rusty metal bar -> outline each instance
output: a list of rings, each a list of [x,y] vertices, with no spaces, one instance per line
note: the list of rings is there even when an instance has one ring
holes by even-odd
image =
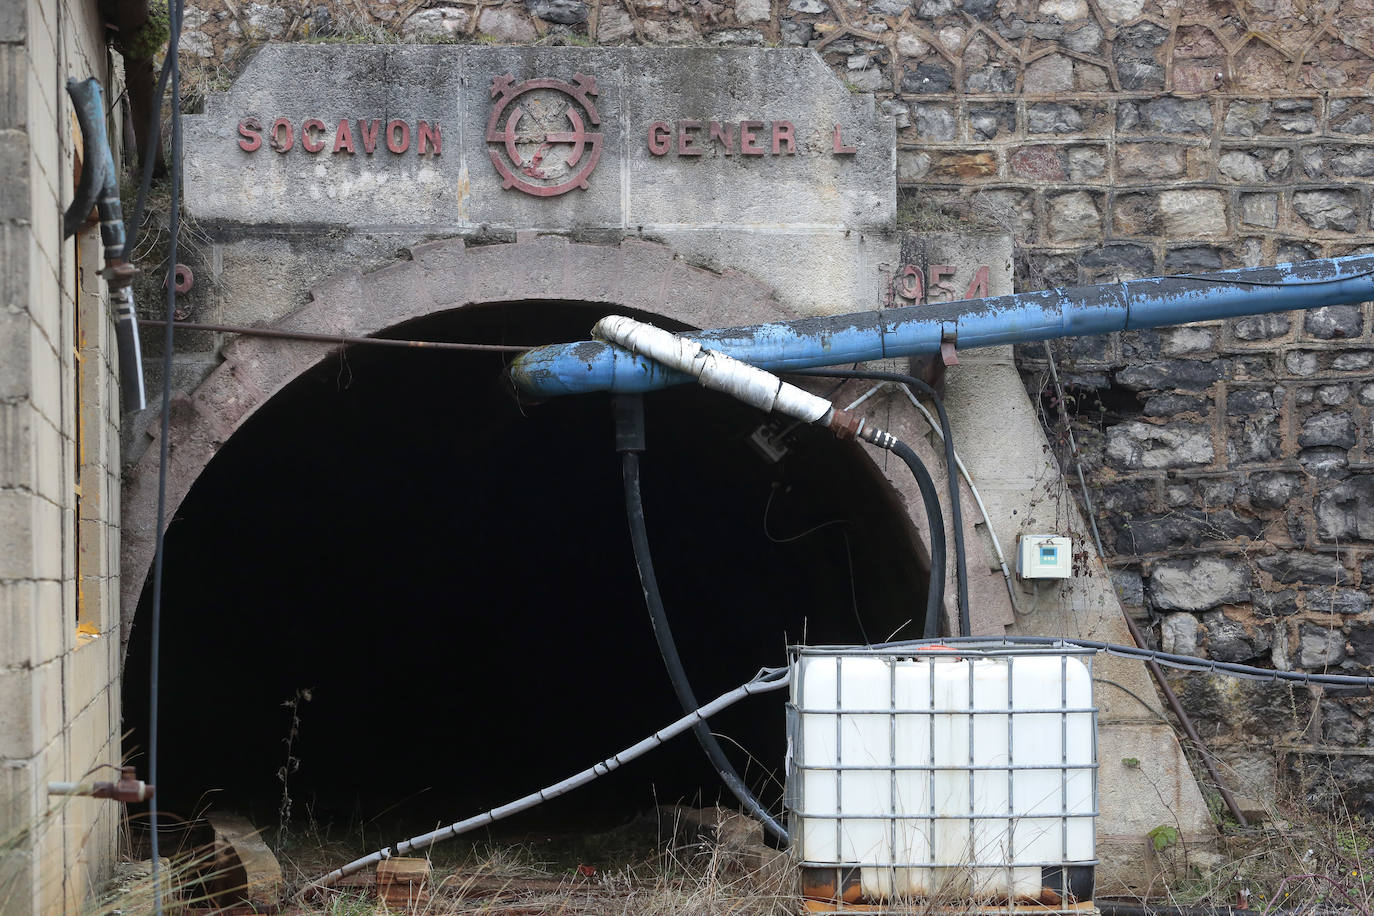
[[[1229,811],[1241,827],[1248,827],[1249,823],[1230,790],[1222,780],[1216,768],[1210,751],[1199,734],[1190,718],[1182,707],[1178,697],[1167,682],[1161,667],[1155,660],[1148,660],[1146,664],[1154,678],[1167,705],[1179,722],[1188,738],[1197,748],[1203,763],[1213,784],[1217,789]],[[1134,642],[1141,648],[1148,648],[1141,632],[1129,613],[1122,614]]]
[[[221,332],[276,339],[351,345],[367,345],[444,350],[514,353],[522,353],[534,348],[527,346],[444,342],[298,332],[249,326],[175,321],[175,330]],[[167,322],[160,319],[139,319],[139,325],[151,327],[165,327]]]

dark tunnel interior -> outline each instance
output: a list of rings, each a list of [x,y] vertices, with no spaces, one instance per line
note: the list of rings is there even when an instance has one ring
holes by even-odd
[[[511,395],[500,355],[355,347],[327,359],[264,405],[220,451],[177,511],[166,540],[161,646],[160,808],[186,816],[208,805],[247,814],[260,826],[277,825],[288,753],[296,762],[287,777],[293,817],[338,825],[384,823],[417,832],[486,810],[582,769],[659,729],[680,715],[654,640],[631,553],[608,395],[590,395],[521,406]],[[808,427],[792,431],[790,453],[774,464],[746,441],[764,417],[722,396],[686,386],[646,396],[648,447],[642,458],[646,515],[663,597],[698,698],[703,703],[784,659],[788,643],[849,643],[920,631],[926,581],[895,497],[855,446]],[[535,823],[609,827],[657,804],[732,802],[689,734],[588,787],[511,821],[514,831]],[[436,316],[391,330],[388,337],[526,343],[581,339],[604,308],[522,302]],[[785,693],[749,699],[712,722],[736,765],[774,811],[781,807]],[[148,720],[149,588],[145,586],[127,660],[124,693],[126,745],[142,772]],[[295,699],[299,726],[288,748]]]

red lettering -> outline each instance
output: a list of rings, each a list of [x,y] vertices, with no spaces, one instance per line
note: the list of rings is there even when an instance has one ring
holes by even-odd
[[[335,141],[333,146],[332,153],[337,154],[342,151],[346,150],[349,154],[355,154],[355,150],[351,127],[348,120],[342,118],[337,125]]]
[[[409,148],[410,140],[410,129],[407,122],[400,120],[391,120],[386,127],[386,141],[388,150],[395,154],[403,153]]]
[[[989,265],[983,265],[978,267],[964,295],[965,299],[981,298],[988,296],[989,272]]]
[[[277,151],[284,154],[294,146],[294,131],[291,122],[284,118],[278,118],[273,122],[270,133],[270,145]]]
[[[374,154],[381,125],[381,121],[377,119],[366,121],[359,119],[358,124],[358,131],[365,154]]]
[[[753,120],[745,120],[740,122],[740,152],[745,155],[762,155],[767,151],[757,143],[757,130],[763,127],[765,122]]]
[[[703,149],[694,145],[693,131],[701,129],[703,123],[698,120],[683,120],[678,122],[677,151],[679,156],[698,156],[703,153]]]
[[[650,124],[648,131],[648,148],[653,156],[663,156],[668,152],[672,133],[670,126],[666,122],[655,121]]]
[[[929,287],[932,299],[936,290],[943,292],[942,301],[953,301],[956,294],[956,289],[952,283],[943,278],[954,276],[954,269],[953,265],[939,264],[931,264],[929,268]]]
[[[262,141],[261,134],[262,126],[258,119],[250,117],[242,120],[238,126],[238,131],[242,138],[237,142],[244,152],[253,152],[260,148]]]
[[[438,122],[432,124],[421,119],[418,123],[418,155],[426,155],[428,146],[432,146],[432,155],[441,156],[441,145],[440,126]]]
[[[833,153],[836,155],[851,155],[857,153],[857,146],[845,146],[842,134],[841,125],[835,123],[833,133]]]
[[[900,269],[894,285],[896,294],[901,297],[916,303],[921,302],[925,297],[924,280],[921,270],[914,265],[906,264]]]
[[[324,143],[317,138],[312,132],[322,132],[325,128],[325,124],[320,120],[312,118],[307,120],[302,124],[301,145],[304,150],[310,153],[319,153],[324,147]]]
[[[795,128],[793,123],[789,121],[775,121],[772,125],[772,142],[771,146],[773,155],[779,155],[781,146],[786,145],[786,155],[795,155]]]
[[[709,142],[720,142],[724,148],[724,155],[728,156],[733,155],[734,147],[733,125],[728,123],[723,125],[719,122],[712,120],[709,124]]]

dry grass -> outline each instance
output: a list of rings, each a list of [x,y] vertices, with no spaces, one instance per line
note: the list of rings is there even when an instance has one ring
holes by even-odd
[[[799,912],[799,903],[793,893],[793,872],[783,856],[742,840],[734,824],[722,825],[711,839],[684,843],[681,835],[657,845],[641,843],[646,825],[642,822],[608,833],[582,838],[573,844],[537,851],[530,845],[476,845],[447,858],[441,849],[435,849],[429,899],[409,911],[430,916],[580,914],[642,914],[646,916],[729,914],[760,916]],[[385,912],[368,886],[339,887],[305,903],[302,912],[314,916],[358,916]],[[292,872],[301,876],[306,854],[293,860]],[[673,824],[659,824],[669,837],[677,833]],[[583,858],[596,866],[568,864]],[[298,877],[294,889],[303,889],[305,879]]]
[[[1145,896],[1183,905],[1247,906],[1257,910],[1333,910],[1371,916],[1374,906],[1374,822],[1352,811],[1337,794],[1339,782],[1335,773],[1307,773],[1305,784],[1282,789],[1282,797],[1275,798],[1272,786],[1247,786],[1235,772],[1223,772],[1222,777],[1249,799],[1258,823],[1242,828],[1233,822],[1222,823],[1216,852],[1172,846],[1158,852],[1161,868]]]

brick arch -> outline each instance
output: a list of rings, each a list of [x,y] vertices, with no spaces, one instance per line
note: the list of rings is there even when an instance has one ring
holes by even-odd
[[[427,243],[409,249],[410,258],[370,273],[346,272],[313,287],[310,302],[267,327],[271,329],[367,337],[412,320],[475,305],[535,300],[604,303],[659,316],[696,328],[725,327],[803,317],[801,313],[779,301],[768,286],[735,270],[719,273],[688,265],[666,245],[635,240],[606,245],[573,242],[563,237],[545,236],[511,243],[469,247],[459,238]],[[289,341],[244,335],[234,339],[222,349],[223,360],[191,394],[175,398],[172,406],[165,517],[170,521],[197,478],[229,438],[270,398],[337,350],[338,344]],[[122,640],[126,643],[155,549],[159,448],[151,445],[126,477],[122,496],[121,575]],[[925,543],[920,498],[906,474],[893,467],[888,477],[911,518],[916,541]],[[966,522],[971,571],[989,568],[971,519]],[[908,439],[934,469],[937,461],[919,435]]]

